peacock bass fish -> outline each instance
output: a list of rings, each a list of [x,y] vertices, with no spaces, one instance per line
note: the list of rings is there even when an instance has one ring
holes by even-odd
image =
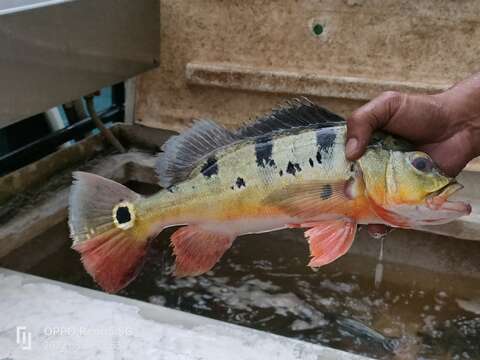
[[[315,268],[330,263],[347,252],[352,245],[358,224],[380,223],[403,229],[445,223],[470,213],[471,205],[447,200],[451,195],[463,187],[453,179],[443,175],[426,153],[416,151],[405,141],[383,133],[375,134],[365,154],[358,161],[350,162],[345,159],[346,122],[342,118],[304,99],[293,101],[237,131],[231,131],[211,121],[202,120],[180,135],[171,137],[163,146],[156,168],[163,190],[150,197],[144,197],[115,182],[90,173],[75,172],[69,203],[69,224],[74,249],[80,253],[85,269],[103,289],[109,292],[117,292],[134,279],[142,264],[150,240],[167,227],[182,225],[171,237],[175,261],[175,276],[194,276],[208,272],[231,246],[236,237],[246,234],[267,232],[285,228],[305,228],[311,256],[308,266]]]

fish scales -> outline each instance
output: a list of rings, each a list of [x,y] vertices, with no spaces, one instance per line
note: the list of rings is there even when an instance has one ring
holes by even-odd
[[[279,131],[275,135],[260,139],[262,143],[269,142],[272,151],[268,157],[262,155],[259,160],[257,139],[241,141],[215,153],[217,173],[212,176],[210,171],[205,171],[212,163],[211,157],[205,160],[194,170],[190,179],[178,185],[171,197],[162,199],[165,203],[162,207],[170,210],[172,221],[191,221],[193,217],[198,217],[198,212],[202,211],[204,221],[216,222],[243,218],[246,213],[258,216],[269,216],[274,211],[262,203],[269,193],[289,184],[316,179],[334,183],[347,180],[352,175],[344,155],[345,126],[333,128]],[[143,211],[153,217],[157,216],[154,210],[159,208],[159,199],[153,198]],[[295,173],[288,171],[289,163],[296,167]],[[239,177],[245,185],[240,187],[236,185]],[[323,160],[319,163],[315,158],[319,152]],[[314,167],[309,166],[309,159],[315,160]],[[249,233],[251,229],[245,228],[245,233]],[[181,212],[182,218],[178,217]]]
[[[166,142],[158,159],[157,170],[163,190],[150,197],[144,197],[119,184],[92,174],[76,172],[69,200],[69,225],[74,249],[80,253],[84,267],[99,285],[108,292],[115,292],[126,286],[138,273],[152,238],[165,228],[181,225],[170,238],[175,258],[175,276],[195,276],[209,271],[230,247],[235,238],[244,234],[265,232],[290,227],[304,228],[311,259],[307,265],[314,268],[330,263],[347,252],[353,242],[358,224],[378,223],[397,227],[412,228],[444,223],[470,213],[470,205],[447,199],[462,187],[454,179],[444,176],[425,153],[415,151],[411,145],[388,134],[375,133],[366,152],[359,160],[352,162],[345,159],[346,124],[342,118],[304,99],[295,101],[277,109],[252,124],[232,132],[211,121],[199,121],[190,129]]]

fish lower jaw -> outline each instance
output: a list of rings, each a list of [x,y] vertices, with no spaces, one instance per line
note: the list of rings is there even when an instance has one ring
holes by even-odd
[[[457,217],[468,215],[471,213],[472,209],[470,204],[460,201],[456,201],[448,200],[450,197],[462,189],[463,189],[463,185],[456,182],[452,182],[436,192],[429,196],[426,201],[427,207],[432,210],[437,211],[443,211],[448,212],[454,214],[458,214]]]
[[[433,197],[435,198],[427,199],[427,205],[429,209],[436,211],[445,211],[454,213],[458,213],[458,216],[463,216],[471,214],[472,209],[470,204],[460,201],[450,201],[443,198]]]
[[[440,208],[439,210],[447,211],[451,212],[455,212],[459,214],[459,216],[464,216],[468,215],[472,212],[472,208],[470,204],[464,202],[458,201],[446,201]]]

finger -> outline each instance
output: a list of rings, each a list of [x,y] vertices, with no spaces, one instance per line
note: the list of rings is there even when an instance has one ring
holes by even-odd
[[[383,237],[391,231],[391,228],[385,225],[381,224],[368,224],[367,226],[367,230],[369,234],[372,238],[378,239]]]
[[[355,160],[362,156],[370,140],[372,134],[375,130],[384,128],[399,109],[406,95],[396,92],[389,91],[382,94],[358,109],[347,119],[347,132],[346,155],[347,159],[351,160]]]
[[[420,150],[428,153],[441,171],[446,175],[454,178],[468,163],[471,160],[475,157],[475,153],[473,153],[468,145],[468,141],[462,133],[458,133],[449,139],[443,142],[435,144],[431,144],[420,147]]]

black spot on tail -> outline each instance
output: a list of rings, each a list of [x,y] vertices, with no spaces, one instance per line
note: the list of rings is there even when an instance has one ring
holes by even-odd
[[[320,151],[321,150],[318,150],[316,155],[316,159],[319,164],[323,163],[322,162],[322,157]]]
[[[327,184],[322,187],[322,189],[320,195],[323,200],[325,200],[331,197],[333,193],[333,192],[332,188],[330,184]]]
[[[272,157],[273,149],[273,142],[271,136],[267,135],[269,136],[264,136],[260,137],[255,140],[255,150],[256,160],[257,166],[265,168],[267,165],[272,167],[276,166],[275,162]]]
[[[246,187],[246,184],[243,178],[239,177],[238,177],[235,184],[236,184],[237,188]]]
[[[212,156],[207,159],[207,160],[203,165],[201,169],[201,173],[206,177],[209,178],[214,175],[218,175],[218,169],[217,158],[216,160],[215,156]]]
[[[295,176],[297,172],[301,172],[302,170],[299,164],[298,163],[294,163],[290,162],[287,165],[286,172],[294,176]]]
[[[116,219],[119,224],[123,224],[127,223],[131,221],[131,216],[129,208],[125,206],[121,206],[119,207],[118,207],[115,215]]]
[[[309,159],[309,163],[311,167],[314,167],[314,163],[312,159],[310,157]]]
[[[336,136],[335,132],[333,132],[330,130],[326,131],[325,129],[319,129],[316,133],[316,139],[318,148],[320,152],[326,152],[330,151],[333,147],[335,142]],[[318,159],[318,154],[317,157]]]

